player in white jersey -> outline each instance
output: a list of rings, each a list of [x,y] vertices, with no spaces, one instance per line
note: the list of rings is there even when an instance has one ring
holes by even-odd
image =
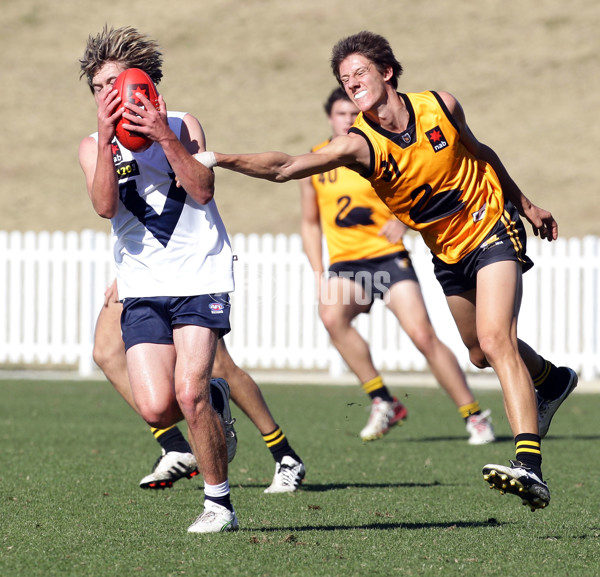
[[[126,175],[119,179],[119,197],[125,210],[118,210],[111,220],[114,242],[119,294],[121,298],[149,296],[178,296],[230,292],[234,290],[232,253],[228,237],[214,200],[201,204],[176,185],[174,174],[161,147],[156,145],[143,152],[133,153],[114,141],[111,145],[113,152],[113,160],[117,173]],[[178,139],[185,123],[186,113],[168,111],[168,125]]]
[[[190,114],[168,114],[164,100],[160,97],[157,111],[141,93],[135,94],[145,107],[121,102],[113,85],[118,75],[127,68],[141,68],[157,83],[162,79],[162,56],[156,44],[132,28],[105,29],[98,36],[89,38],[81,65],[82,75],[86,75],[98,108],[98,132],[80,143],[79,156],[92,206],[101,217],[110,219],[114,235],[119,295],[124,302],[121,323],[133,398],[142,416],[151,426],[164,429],[185,418],[192,446],[204,478],[204,511],[187,530],[191,532],[221,532],[238,529],[238,521],[230,499],[225,436],[218,416],[210,402],[209,382],[218,339],[229,331],[229,293],[233,288],[232,255],[225,229],[214,203],[214,174],[191,156],[205,148],[205,138],[200,122]],[[115,137],[115,125],[122,116],[129,124],[124,125],[125,130],[135,130],[150,139],[152,145],[142,152],[131,153],[119,145]]]

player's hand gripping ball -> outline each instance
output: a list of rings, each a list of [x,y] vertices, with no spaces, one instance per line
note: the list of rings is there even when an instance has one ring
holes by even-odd
[[[122,103],[129,102],[134,104],[143,108],[143,104],[136,96],[136,92],[143,93],[158,110],[159,106],[158,99],[158,93],[152,80],[143,70],[135,68],[130,68],[123,71],[116,79],[113,88],[117,90]],[[133,131],[125,130],[122,125],[132,123],[121,117],[116,126],[116,136],[121,145],[133,152],[140,152],[148,148],[152,143],[152,141],[140,133]]]

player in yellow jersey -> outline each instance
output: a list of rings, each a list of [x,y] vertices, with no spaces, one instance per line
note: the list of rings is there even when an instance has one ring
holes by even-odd
[[[303,245],[319,286],[319,313],[333,343],[372,401],[370,417],[360,436],[364,441],[373,440],[381,437],[407,416],[407,410],[390,392],[372,361],[369,345],[352,325],[353,319],[361,313],[368,313],[376,297],[381,297],[419,350],[424,354],[437,380],[455,403],[466,424],[470,444],[481,445],[495,440],[489,410],[483,412],[469,389],[464,375],[452,351],[439,340],[429,319],[416,274],[402,240],[406,228],[379,199],[369,182],[350,169],[341,167],[301,180],[302,230]],[[325,111],[334,137],[347,134],[359,111],[342,88],[337,88],[330,95],[325,105]],[[325,279],[322,249],[323,234],[328,246],[329,274]],[[312,150],[317,150],[326,145],[327,141]]]
[[[566,367],[555,367],[517,338],[517,322],[522,292],[522,273],[533,264],[525,255],[526,232],[519,215],[527,219],[536,235],[551,242],[558,237],[558,226],[551,213],[533,204],[520,190],[492,149],[478,140],[468,127],[463,108],[449,92],[401,94],[397,90],[402,68],[386,39],[367,30],[341,40],[332,49],[331,68],[337,80],[360,111],[351,133],[339,136],[317,151],[296,156],[278,152],[238,155],[204,152],[194,156],[207,167],[218,166],[258,178],[279,182],[299,179],[345,166],[368,178],[379,196],[402,222],[419,231],[432,251],[436,274],[472,362],[478,367],[492,366],[499,379],[504,397],[505,410],[514,436],[517,457],[507,466],[492,464],[483,466],[483,477],[494,488],[519,496],[533,510],[547,506],[551,495],[542,475],[541,439],[547,432],[554,413],[577,384],[577,373]]]

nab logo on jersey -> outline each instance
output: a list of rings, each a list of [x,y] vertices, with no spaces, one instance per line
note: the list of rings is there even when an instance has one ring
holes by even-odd
[[[430,130],[425,133],[429,141],[433,148],[436,153],[442,150],[448,146],[448,143],[438,125],[436,127]]]
[[[119,146],[115,142],[111,142],[111,150],[113,157],[113,161],[115,165],[119,164],[123,159]]]

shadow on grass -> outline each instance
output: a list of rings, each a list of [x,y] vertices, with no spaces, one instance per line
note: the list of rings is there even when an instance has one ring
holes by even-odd
[[[302,484],[302,491],[309,492],[325,492],[335,490],[357,488],[368,488],[372,489],[383,488],[426,488],[446,486],[456,486],[456,484],[441,483],[437,481],[427,483],[410,482],[402,483],[341,483],[319,484],[311,484],[306,482]]]
[[[402,442],[418,443],[425,442],[438,442],[461,441],[465,441],[465,436],[437,436],[435,437],[408,437],[402,440]],[[600,440],[600,435],[578,435],[550,435],[544,438],[544,442],[553,441],[562,441],[566,440],[573,441],[596,441]],[[496,436],[496,441],[490,445],[497,443],[506,442],[514,443],[514,438],[508,435]]]
[[[353,525],[317,526],[319,525],[273,527],[241,528],[241,532],[257,532],[264,533],[288,531],[293,532],[322,531],[334,531],[375,530],[386,530],[403,529],[407,530],[440,529],[452,530],[459,529],[469,529],[486,527],[495,528],[507,526],[513,522],[504,523],[499,523],[495,518],[491,518],[485,521],[471,521],[416,523],[404,523],[400,522],[396,523],[372,523]]]
[[[306,482],[302,483],[301,492],[326,492],[336,490],[343,490],[357,488],[367,488],[371,489],[386,488],[421,488],[444,487],[458,486],[460,484],[441,483],[437,481],[427,483],[419,483],[415,482],[399,483],[341,483],[311,484]],[[234,486],[239,489],[244,489],[265,488],[264,483],[235,483]]]

